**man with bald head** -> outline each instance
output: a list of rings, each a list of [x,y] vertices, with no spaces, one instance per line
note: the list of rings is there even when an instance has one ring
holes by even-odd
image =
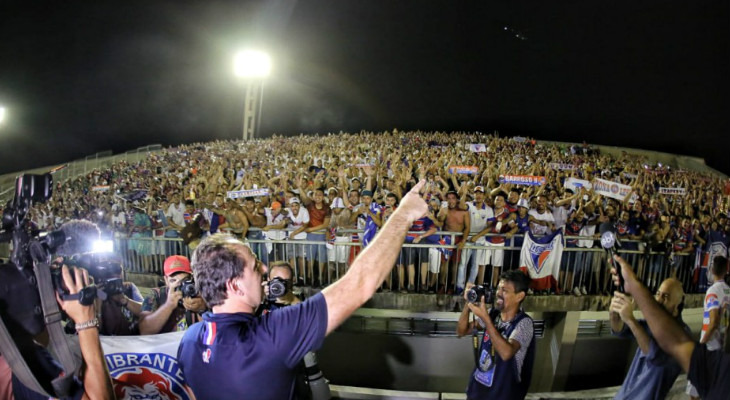
[[[658,346],[645,320],[636,320],[633,314],[634,306],[633,301],[629,295],[616,291],[610,305],[610,320],[612,332],[616,335],[622,337],[634,337],[638,345],[636,353],[626,377],[614,399],[664,399],[681,371],[681,366]],[[681,282],[675,278],[667,278],[660,286],[655,295],[655,300],[682,325],[685,331],[689,333],[689,329],[681,319],[681,313],[684,295]]]

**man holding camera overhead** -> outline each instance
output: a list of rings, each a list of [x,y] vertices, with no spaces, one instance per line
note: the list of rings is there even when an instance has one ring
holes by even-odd
[[[533,320],[520,308],[527,294],[529,278],[519,270],[510,270],[501,274],[496,293],[492,294],[486,288],[467,283],[464,297],[467,301],[457,325],[457,334],[461,337],[471,333],[477,338],[477,329],[485,329],[479,348],[475,350],[475,369],[470,379],[467,389],[467,399],[524,399],[530,385],[535,355],[535,344]],[[493,302],[493,306],[489,311],[486,304]],[[473,313],[476,319],[469,322],[469,317]]]
[[[206,305],[195,289],[192,277],[192,271],[187,257],[175,255],[167,258],[164,263],[165,286],[153,289],[153,293],[144,299],[139,325],[140,334],[145,335],[181,331],[185,330],[194,323],[200,321],[200,314],[206,310]]]

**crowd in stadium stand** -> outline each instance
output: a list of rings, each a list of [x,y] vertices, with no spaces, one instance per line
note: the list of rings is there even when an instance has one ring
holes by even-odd
[[[430,203],[430,212],[413,226],[406,242],[423,247],[404,247],[394,272],[382,288],[386,291],[459,294],[466,281],[493,284],[501,269],[518,268],[520,247],[527,231],[539,236],[563,229],[566,248],[596,248],[600,225],[610,223],[624,243],[622,250],[635,251],[635,261],[642,260],[644,279],[651,287],[662,279],[652,275],[660,268],[641,254],[658,253],[671,274],[680,274],[689,291],[702,290],[695,271],[713,242],[728,246],[727,183],[718,176],[653,164],[638,156],[625,154],[619,158],[600,153],[588,145],[542,145],[529,138],[454,132],[393,132],[284,137],[250,141],[220,141],[167,148],[134,165],[124,162],[57,184],[52,200],[32,209],[32,221],[40,230],[49,230],[74,217],[94,221],[109,236],[128,239],[128,251],[146,262],[171,255],[166,241],[155,242],[149,238],[179,238],[185,234],[197,236],[185,241],[194,247],[199,236],[221,231],[249,240],[260,260],[287,259],[294,267],[300,284],[321,288],[342,274],[359,250],[387,220],[401,197],[420,179],[428,180],[423,195]],[[595,263],[595,252],[564,253],[559,285],[548,291],[577,295],[609,292],[608,269]],[[569,182],[593,181],[597,178],[631,187],[623,202]]]

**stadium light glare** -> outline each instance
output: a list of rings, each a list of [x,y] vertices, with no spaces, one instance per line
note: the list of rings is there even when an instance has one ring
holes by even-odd
[[[0,124],[2,124],[5,118],[6,111],[5,107],[1,106],[0,107]]]
[[[237,76],[245,78],[263,78],[269,76],[271,69],[271,60],[268,54],[260,51],[250,50],[245,50],[236,54],[234,58],[234,71]]]

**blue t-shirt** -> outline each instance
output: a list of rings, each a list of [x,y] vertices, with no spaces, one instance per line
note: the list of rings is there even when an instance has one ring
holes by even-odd
[[[645,320],[638,320],[639,323],[650,337],[648,354],[644,354],[641,349],[637,348],[634,358],[624,381],[621,387],[614,398],[615,400],[632,399],[664,399],[673,385],[676,379],[682,371],[680,365],[669,355],[659,348]],[[616,335],[622,337],[633,337],[633,334],[628,326],[624,325],[624,329]],[[684,330],[689,333],[689,327],[681,321]]]
[[[221,314],[205,313],[202,322],[193,325],[186,331],[178,350],[178,362],[188,385],[198,399],[252,399],[259,400],[292,398],[294,392],[295,368],[307,352],[316,350],[322,345],[327,329],[327,306],[324,296],[320,293],[301,303],[257,317],[247,313]]]

